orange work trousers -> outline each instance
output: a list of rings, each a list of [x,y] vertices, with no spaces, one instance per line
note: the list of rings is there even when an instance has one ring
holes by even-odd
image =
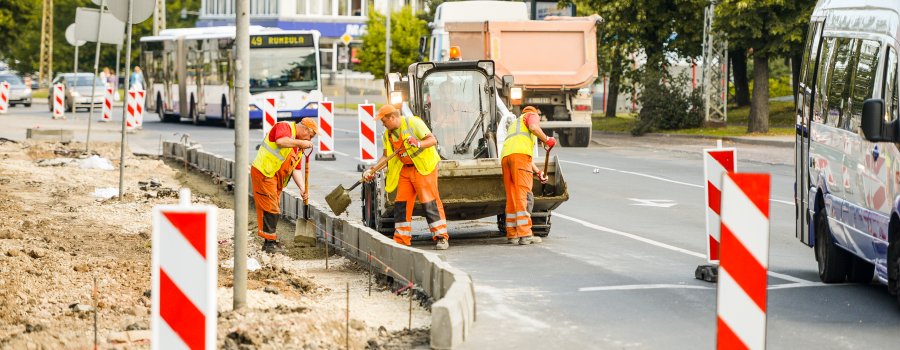
[[[253,195],[257,217],[258,229],[258,236],[267,240],[277,240],[276,230],[280,215],[280,199],[281,193],[286,185],[300,159],[299,153],[295,150],[272,177],[267,177],[254,167],[251,166],[251,179]]]
[[[532,236],[532,222],[530,212],[533,202],[532,188],[533,184],[532,157],[524,154],[510,154],[502,159],[502,169],[506,198],[505,220],[507,238],[515,238]]]
[[[432,235],[432,239],[436,240],[440,238],[449,239],[443,205],[439,197],[438,186],[438,169],[433,170],[429,175],[421,175],[413,165],[404,165],[400,172],[396,198],[394,206],[395,224],[394,241],[407,246],[411,245],[412,235],[412,215],[416,199],[423,205],[425,212],[425,217]]]

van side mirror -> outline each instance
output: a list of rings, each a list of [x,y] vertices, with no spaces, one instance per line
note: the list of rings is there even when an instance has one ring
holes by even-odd
[[[893,142],[897,139],[895,129],[897,125],[896,121],[889,122],[885,122],[885,108],[883,99],[869,99],[864,101],[863,105],[862,114],[861,127],[863,134],[868,141],[877,142]]]

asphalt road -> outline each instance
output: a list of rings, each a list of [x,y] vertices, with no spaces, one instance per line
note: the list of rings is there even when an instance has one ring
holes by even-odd
[[[558,149],[571,199],[553,213],[551,235],[540,245],[510,247],[496,231],[494,220],[451,224],[451,249],[442,253],[452,264],[471,274],[476,286],[478,319],[463,349],[511,348],[538,349],[636,348],[641,349],[710,349],[715,343],[715,285],[693,279],[695,266],[705,263],[705,231],[702,163],[699,148],[713,145],[708,141],[604,136],[588,149]],[[793,175],[791,148],[737,145],[740,171],[772,173],[770,263],[768,310],[768,347],[774,349],[896,348],[900,328],[900,308],[882,285],[824,285],[818,282],[813,251],[794,238]],[[356,116],[339,114],[336,119],[336,162],[316,161],[312,164],[311,198],[319,203],[339,182],[348,185],[356,180]],[[233,157],[233,131],[219,127],[161,123],[150,113],[143,130],[129,136],[129,147],[138,152],[157,154],[160,140],[177,140],[185,132],[208,151]],[[13,108],[11,114],[0,118],[7,127],[0,129],[0,137],[23,139],[25,126],[77,128],[76,140],[83,140],[86,112],[80,120],[50,121],[46,106],[37,105],[31,109]],[[118,140],[117,125],[105,124],[98,129],[95,123],[93,140]],[[422,238],[413,244],[428,250],[431,241]],[[251,139],[260,140],[261,130],[251,130]],[[358,206],[353,205],[350,215],[359,218]],[[424,234],[424,225],[418,225],[416,231]]]

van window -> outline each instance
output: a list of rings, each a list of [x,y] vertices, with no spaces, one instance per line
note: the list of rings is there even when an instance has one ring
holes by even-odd
[[[819,61],[819,75],[816,81],[815,92],[815,96],[812,120],[819,123],[826,123],[827,111],[825,107],[828,97],[826,93],[828,85],[828,77],[833,68],[833,51],[836,39],[834,38],[827,38],[823,41]]]
[[[803,88],[811,90],[814,77],[815,77],[816,62],[821,36],[822,22],[814,22],[811,27],[812,30],[809,30],[809,36],[806,41],[807,45],[804,53],[802,66],[803,68],[801,72],[802,76],[800,80]]]
[[[844,119],[849,117],[846,112],[846,105],[849,99],[849,79],[852,75],[850,71],[853,66],[852,57],[854,56],[856,40],[847,38],[836,38],[833,59],[833,66],[828,78],[829,82],[827,97],[827,108],[826,123],[835,127],[841,127],[844,123]]]
[[[871,98],[874,90],[875,76],[879,62],[880,42],[868,40],[859,40],[860,43],[856,67],[852,80],[852,97],[850,103],[850,110],[851,114],[849,120],[845,120],[845,125],[841,126],[850,131],[856,131],[860,125],[863,103],[867,99]]]
[[[886,116],[887,122],[896,119],[900,113],[900,101],[898,101],[897,80],[897,54],[894,48],[889,47],[888,50],[885,73],[886,72],[883,91],[884,90],[885,110],[889,112]]]

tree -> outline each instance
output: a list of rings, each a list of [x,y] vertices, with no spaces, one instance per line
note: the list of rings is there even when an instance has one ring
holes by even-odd
[[[747,52],[746,48],[736,48],[729,50],[728,55],[731,59],[731,69],[734,80],[735,96],[735,102],[738,107],[746,106],[750,104],[750,97],[749,82],[747,74]]]
[[[391,20],[391,39],[392,43],[391,54],[391,72],[405,72],[407,67],[411,64],[418,61],[418,50],[419,38],[428,34],[426,22],[416,17],[409,6],[405,6],[400,11],[392,13]],[[368,72],[377,77],[384,77],[385,35],[385,17],[379,13],[371,10],[367,24],[367,31],[363,38],[363,47],[359,54],[361,62],[359,68],[363,71]]]
[[[748,126],[748,132],[768,132],[768,98],[769,58],[788,56],[801,47],[805,38],[803,34],[816,1],[810,0],[787,1],[783,0],[758,0],[754,1],[738,0],[721,0],[717,5],[715,26],[725,32],[732,47],[745,47],[752,51],[754,87],[752,93]]]

